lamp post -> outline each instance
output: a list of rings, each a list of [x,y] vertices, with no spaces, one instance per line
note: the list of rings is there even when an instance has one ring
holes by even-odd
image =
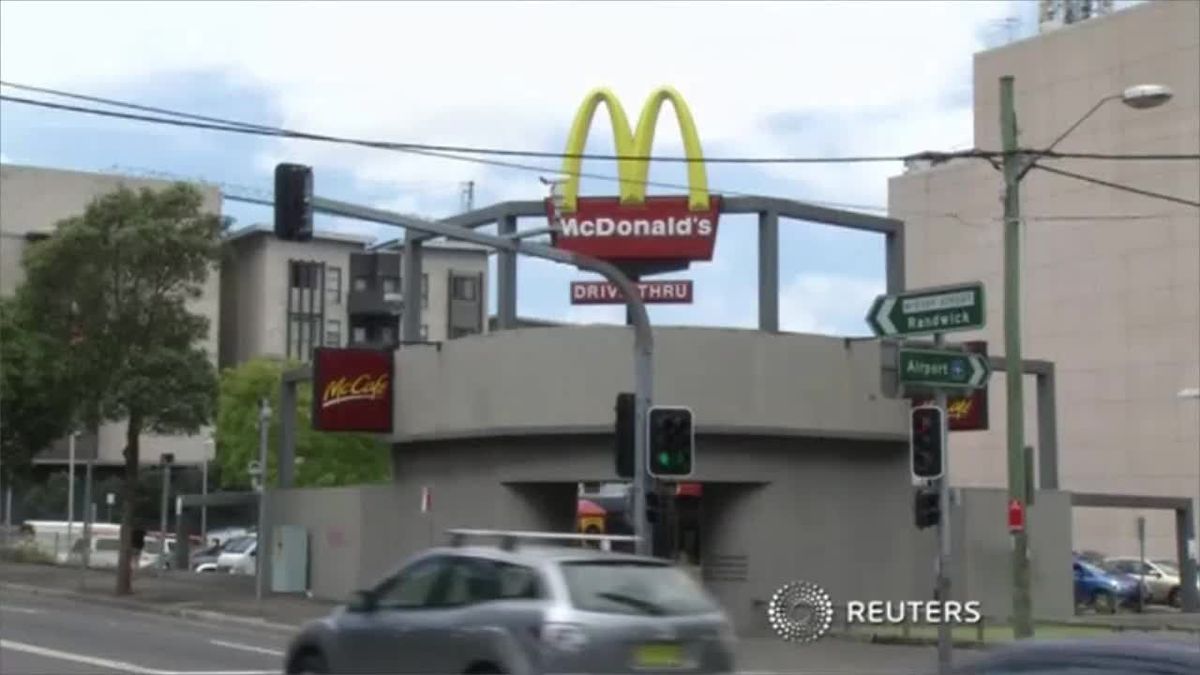
[[[203,501],[201,508],[200,534],[202,547],[206,547],[208,543],[207,536],[207,505],[206,500],[208,492],[208,474],[209,462],[215,458],[215,437],[209,436],[205,442],[205,452],[202,462],[202,483],[201,490]]]
[[[76,448],[79,431],[71,431],[68,440],[68,502],[67,509],[68,513],[66,537],[67,556],[71,554],[73,543],[73,532],[75,516],[75,470]]]
[[[1004,335],[1006,368],[1008,485],[1009,499],[1017,502],[1023,511],[1029,500],[1026,491],[1026,474],[1022,369],[1023,364],[1020,333],[1020,216],[1019,183],[1028,171],[1035,166],[1039,155],[1048,153],[1105,104],[1119,99],[1128,107],[1139,110],[1160,106],[1171,99],[1172,93],[1167,86],[1150,84],[1130,87],[1118,94],[1104,97],[1040,153],[1034,152],[1032,157],[1023,158],[1018,150],[1018,130],[1014,98],[1014,77],[1004,75],[1000,80],[1000,123],[1004,157],[1003,168],[1005,185],[1004,202]],[[1013,635],[1019,639],[1033,635],[1028,548],[1028,518],[1026,514],[1023,528],[1013,533],[1012,569],[1013,579]]]

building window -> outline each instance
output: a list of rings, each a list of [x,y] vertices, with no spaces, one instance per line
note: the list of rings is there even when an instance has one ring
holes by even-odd
[[[479,331],[472,330],[472,329],[460,326],[453,326],[450,330],[450,339],[453,339],[475,334]]]
[[[342,280],[341,269],[338,267],[326,267],[326,286],[329,302],[331,304],[341,304]]]
[[[367,342],[367,329],[363,326],[354,326],[352,329],[352,339],[355,344],[362,344]]]
[[[419,336],[421,340],[426,341],[428,340],[428,325],[423,323],[420,327],[420,334]]]
[[[381,327],[379,333],[381,343],[389,345],[395,344],[395,334],[392,327]]]
[[[423,272],[422,276],[421,283],[422,308],[427,309],[429,305],[428,275],[429,274]]]
[[[362,292],[368,290],[369,286],[369,278],[366,276],[356,276],[353,281],[353,290],[356,292]]]
[[[330,320],[326,321],[325,342],[325,346],[340,347],[342,338],[341,320]]]
[[[293,288],[314,289],[318,287],[318,281],[317,274],[318,266],[310,264],[301,263],[292,265],[290,286]]]
[[[305,314],[293,314],[289,319],[289,334],[288,357],[307,361],[311,356],[311,351],[321,337],[319,332],[320,328],[319,317]]]
[[[400,288],[399,279],[395,277],[388,276],[382,278],[382,289],[384,294],[391,294],[398,293]]]
[[[451,293],[453,300],[464,301],[472,301],[476,300],[477,294],[477,279],[473,277],[459,276],[453,278]]]

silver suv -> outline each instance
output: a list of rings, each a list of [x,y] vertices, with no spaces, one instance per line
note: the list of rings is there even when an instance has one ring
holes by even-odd
[[[586,548],[531,544],[536,539],[630,539],[622,537],[456,530],[454,545],[422,552],[370,590],[357,592],[349,605],[304,627],[287,648],[286,673],[400,673],[438,675],[458,673],[644,673],[648,672],[733,673],[734,636],[728,619],[707,593],[685,572],[663,560]],[[466,546],[464,537],[495,536],[502,540],[501,546]]]

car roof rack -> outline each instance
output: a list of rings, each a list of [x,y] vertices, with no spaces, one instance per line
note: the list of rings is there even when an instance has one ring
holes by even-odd
[[[450,538],[451,546],[458,547],[463,546],[468,538],[499,539],[501,548],[505,550],[511,550],[515,549],[519,541],[586,541],[613,542],[617,541],[634,542],[638,541],[638,537],[625,535],[607,535],[525,531],[474,529],[452,529],[446,531]]]

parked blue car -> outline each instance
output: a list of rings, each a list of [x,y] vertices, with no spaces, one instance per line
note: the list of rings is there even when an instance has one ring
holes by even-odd
[[[1126,575],[1111,573],[1087,561],[1076,559],[1073,564],[1074,572],[1074,595],[1076,606],[1092,607],[1097,613],[1113,613],[1121,606],[1137,607],[1141,585],[1137,579]]]

